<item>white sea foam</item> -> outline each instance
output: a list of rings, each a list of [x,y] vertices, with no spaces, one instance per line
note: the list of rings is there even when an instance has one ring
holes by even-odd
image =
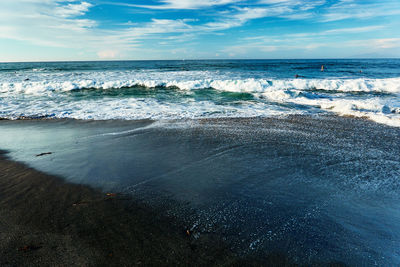
[[[159,87],[176,87],[182,90],[193,90],[207,88],[212,88],[217,90],[233,92],[245,92],[252,93],[291,89],[304,90],[321,89],[329,91],[346,92],[400,93],[400,78],[378,79],[283,79],[279,80],[257,79],[250,78],[248,79],[196,79],[192,80],[182,79],[151,79],[151,77],[144,79],[128,77],[121,79],[112,80],[108,79],[105,80],[101,79],[53,80],[6,82],[0,83],[0,93],[15,93],[38,94],[50,92],[79,90],[88,88],[97,89],[115,89],[138,86],[142,86],[150,88]]]
[[[237,117],[268,116],[280,114],[324,112],[331,112],[341,115],[348,115],[368,118],[377,122],[400,127],[400,78],[374,79],[302,79],[289,79],[249,78],[238,73],[224,73],[205,71],[175,71],[165,72],[146,70],[147,71],[79,72],[65,72],[49,73],[34,70],[28,80],[22,75],[9,75],[0,78],[0,116],[10,118],[22,116],[48,116],[61,118],[94,119],[159,119],[213,117]],[[110,97],[106,95],[102,97],[79,99],[65,93],[88,89],[103,90],[118,89],[122,92],[128,87],[143,86],[142,90],[159,87],[172,87],[192,95],[206,88],[212,88],[219,92],[236,92],[251,94],[255,100],[237,99],[221,103],[212,98],[197,100],[192,97],[177,99],[173,101],[141,96]]]

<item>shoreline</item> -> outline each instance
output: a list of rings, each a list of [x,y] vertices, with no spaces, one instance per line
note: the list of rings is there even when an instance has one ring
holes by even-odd
[[[267,116],[250,116],[214,117],[183,118],[166,118],[162,119],[152,118],[128,119],[88,119],[66,118],[62,118],[47,116],[40,116],[28,117],[22,116],[14,118],[0,117],[0,121],[7,122],[36,122],[34,121],[43,122],[66,122],[87,123],[106,122],[104,123],[115,122],[127,125],[131,123],[149,123],[164,122],[168,123],[181,122],[198,122],[202,123],[224,121],[237,121],[244,120],[242,121],[261,120],[268,121],[291,120],[301,119],[302,120],[309,118],[318,120],[331,119],[344,120],[348,119],[361,122],[359,123],[370,123],[387,128],[391,128],[400,129],[400,126],[376,121],[369,117],[364,115],[360,116],[349,114],[323,113],[308,114],[294,113],[292,114],[283,114]]]
[[[380,125],[369,120],[334,116],[292,116],[281,118],[238,118],[162,121],[135,121],[25,120],[2,122],[2,148],[8,149],[11,154],[0,153],[0,219],[0,236],[0,266],[30,265],[171,265],[258,266],[266,264],[284,266],[302,265],[321,266],[370,263],[374,259],[385,263],[397,263],[395,245],[390,246],[389,242],[397,242],[397,215],[389,212],[398,206],[396,173],[399,169],[396,143],[400,137],[399,128]],[[381,227],[381,220],[392,227],[390,231]],[[363,232],[366,224],[371,227]],[[363,255],[372,255],[368,260]]]
[[[1,248],[0,264],[13,266],[18,265],[94,265],[125,265],[181,264],[187,261],[203,264],[211,263],[198,255],[205,252],[211,256],[213,252],[219,255],[215,259],[231,256],[230,252],[224,248],[220,251],[203,250],[194,251],[190,236],[186,236],[184,229],[179,229],[172,223],[154,213],[149,208],[140,206],[131,201],[127,198],[116,193],[107,194],[83,185],[78,185],[65,182],[62,178],[45,174],[30,168],[20,163],[11,161],[2,152],[0,159],[0,188],[1,240],[0,244]]]
[[[4,151],[0,151],[0,222],[0,266],[47,266],[51,265],[108,266],[153,266],[157,265],[180,266],[194,265],[199,266],[239,266],[244,265],[259,266],[266,263],[282,266],[294,266],[284,255],[276,253],[265,255],[261,259],[240,257],[232,252],[219,236],[210,234],[195,238],[178,222],[157,213],[154,209],[135,202],[131,197],[117,193],[105,193],[87,186],[66,182],[63,178],[43,173],[18,162],[9,160]]]

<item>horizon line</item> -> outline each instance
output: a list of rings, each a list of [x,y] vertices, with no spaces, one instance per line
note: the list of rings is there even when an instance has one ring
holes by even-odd
[[[65,62],[63,63],[74,62],[111,62],[134,61],[138,61],[136,62],[143,61],[221,61],[236,60],[240,61],[251,60],[328,60],[363,59],[363,60],[368,59],[400,59],[400,57],[339,57],[335,58],[246,58],[229,58],[207,59],[208,58],[202,59],[109,59],[87,60],[51,60],[17,61],[0,61],[0,64],[11,63],[58,63]]]

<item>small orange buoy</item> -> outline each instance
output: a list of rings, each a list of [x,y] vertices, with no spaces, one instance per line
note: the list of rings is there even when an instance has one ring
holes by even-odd
[[[186,230],[186,234],[189,236],[190,235],[190,231],[188,230]]]

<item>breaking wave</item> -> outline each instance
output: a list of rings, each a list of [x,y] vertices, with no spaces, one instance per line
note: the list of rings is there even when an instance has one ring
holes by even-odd
[[[217,71],[213,70],[189,71],[134,70],[126,71],[73,71],[63,71],[49,72],[39,67],[21,73],[7,72],[0,78],[0,117],[11,119],[26,117],[93,119],[170,119],[185,118],[270,116],[296,114],[334,113],[340,115],[361,117],[392,126],[400,126],[400,77],[382,78],[337,78],[333,77],[323,78],[268,78],[259,73]]]
[[[155,88],[159,87],[174,88],[185,90],[195,90],[207,88],[212,88],[216,90],[235,92],[262,93],[275,90],[323,90],[329,93],[329,91],[336,93],[344,92],[389,93],[400,93],[400,78],[376,79],[283,79],[279,80],[257,79],[250,78],[235,80],[231,79],[223,80],[206,79],[196,80],[179,80],[173,79],[169,80],[135,79],[113,80],[108,81],[92,79],[86,79],[71,81],[54,81],[50,80],[34,81],[8,82],[0,83],[1,94],[14,93],[38,94],[49,92],[62,92],[86,89],[100,89],[104,90],[111,89],[117,89],[135,87]]]

